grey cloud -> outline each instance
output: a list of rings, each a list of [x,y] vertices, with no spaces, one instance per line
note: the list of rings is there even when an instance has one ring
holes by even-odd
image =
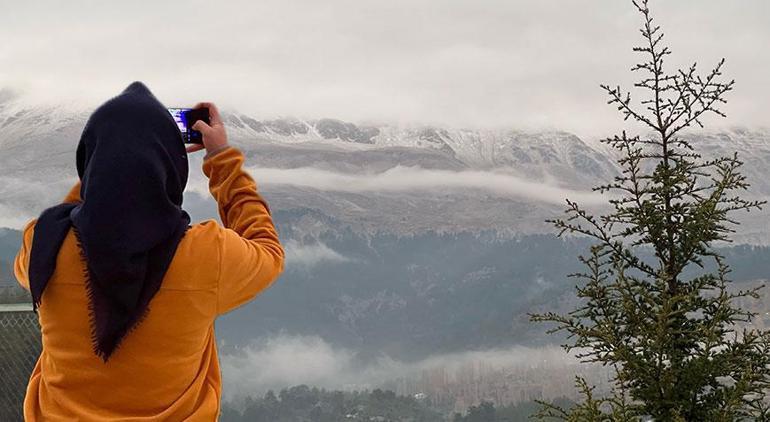
[[[25,174],[23,177],[0,176],[0,227],[19,229],[30,219],[35,217],[46,208],[52,206],[61,201],[69,190],[75,183],[77,179],[70,177],[62,177],[55,180],[37,181]]]
[[[287,268],[308,269],[318,264],[326,262],[335,263],[349,262],[351,259],[332,249],[324,243],[304,244],[292,239],[290,239],[284,243],[284,247],[286,254]]]
[[[630,84],[628,68],[635,60],[629,48],[638,40],[639,19],[628,1],[606,0],[571,2],[560,0],[405,1],[365,2],[351,0],[282,2],[277,0],[213,3],[198,1],[95,3],[82,0],[63,3],[51,1],[19,3],[0,16],[0,33],[7,42],[0,45],[0,86],[13,86],[27,92],[30,101],[58,101],[75,97],[92,103],[104,100],[135,78],[145,80],[166,103],[184,105],[204,98],[259,116],[336,117],[353,121],[373,120],[448,124],[454,126],[503,126],[523,128],[556,127],[583,135],[605,134],[621,122],[598,88],[599,82]],[[676,56],[669,64],[677,67],[696,60],[706,65],[724,56],[728,59],[726,74],[739,80],[727,109],[730,124],[769,125],[766,109],[770,108],[770,85],[764,83],[770,64],[764,44],[770,36],[770,3],[763,0],[728,2],[716,0],[689,0],[676,2],[652,1],[658,23],[663,25]]]
[[[294,185],[329,191],[352,192],[395,192],[404,191],[449,192],[466,189],[480,190],[504,197],[529,199],[552,204],[563,205],[566,197],[587,205],[597,205],[607,201],[599,194],[566,189],[553,185],[531,181],[504,173],[488,171],[453,171],[426,169],[415,167],[396,166],[382,173],[366,174],[346,174],[311,168],[280,169],[256,167],[248,170],[263,185]]]
[[[8,228],[21,229],[24,225],[29,220],[28,216],[21,213],[17,210],[9,207],[3,204],[0,204],[0,228]]]
[[[505,173],[493,171],[455,171],[426,169],[415,167],[396,166],[383,172],[358,174],[335,172],[309,167],[287,169],[259,167],[248,168],[249,173],[264,186],[270,188],[286,185],[305,187],[322,191],[372,194],[383,193],[414,192],[436,193],[461,195],[468,191],[481,191],[497,197],[530,200],[553,205],[563,205],[566,197],[587,206],[604,204],[607,200],[598,193],[568,189],[552,184],[533,181]],[[4,196],[0,200],[0,227],[18,228],[45,208],[57,202],[74,183],[74,179],[66,178],[53,183],[33,182],[10,177],[0,178],[3,183],[0,192]],[[348,259],[322,244],[304,245],[298,243],[291,245],[295,250],[294,258],[299,267],[311,266],[324,261],[341,262]],[[205,198],[209,197],[207,178],[198,174],[192,174],[186,189]]]

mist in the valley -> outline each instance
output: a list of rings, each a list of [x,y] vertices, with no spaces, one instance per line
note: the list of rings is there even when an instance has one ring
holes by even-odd
[[[298,270],[307,270],[323,262],[339,263],[352,261],[352,258],[345,256],[331,248],[322,242],[316,242],[312,244],[307,244],[301,243],[293,239],[290,239],[283,244],[286,255],[286,267]]]
[[[24,176],[19,177],[3,175],[0,178],[0,227],[19,229],[30,219],[36,217],[43,209],[61,202],[68,191],[76,182],[76,178],[63,177],[53,180],[36,180],[30,177]],[[74,173],[74,161],[73,163],[73,175]]]
[[[28,217],[23,214],[20,210],[11,207],[5,204],[0,204],[0,227],[9,228],[13,228],[18,229],[22,227],[28,221]]]
[[[533,347],[514,346],[507,348],[451,353],[439,353],[414,362],[396,360],[384,355],[376,359],[362,362],[354,350],[337,347],[316,336],[302,336],[285,334],[258,340],[244,347],[232,349],[221,353],[223,379],[225,383],[223,393],[226,400],[237,400],[246,396],[260,396],[269,390],[278,390],[290,386],[304,384],[330,389],[349,390],[366,390],[392,385],[399,380],[408,379],[419,380],[425,371],[443,370],[450,379],[471,367],[487,372],[500,371],[522,371],[528,368],[546,368],[562,375],[562,380],[554,378],[553,382],[562,382],[572,385],[578,359],[557,346]]]
[[[562,205],[566,197],[586,205],[596,205],[606,201],[601,195],[587,191],[581,191],[563,188],[555,184],[532,181],[498,171],[453,171],[397,166],[383,172],[358,174],[337,172],[308,167],[288,169],[255,167],[247,169],[261,187],[276,188],[286,185],[297,186],[331,192],[368,193],[427,192],[433,194],[460,194],[464,191],[480,191],[496,197],[529,200],[552,205]],[[21,228],[25,222],[39,214],[42,210],[59,202],[77,179],[67,177],[54,180],[38,180],[3,177],[0,186],[0,227]],[[191,173],[186,191],[196,193],[203,198],[209,198],[208,181],[198,170],[196,161],[190,163]],[[213,200],[210,211],[215,211]],[[213,218],[215,213],[211,213],[207,218]]]
[[[480,190],[502,198],[522,198],[550,204],[564,204],[565,196],[586,204],[599,204],[607,201],[601,195],[587,191],[580,191],[562,188],[554,184],[536,182],[498,171],[478,171],[474,170],[458,171],[427,169],[416,167],[395,166],[381,173],[369,173],[359,174],[335,172],[308,167],[287,169],[254,167],[247,170],[262,186],[283,185],[294,185],[326,191],[365,193],[423,191],[437,193],[455,193],[459,190]],[[188,189],[205,195],[209,192],[207,186],[200,179],[189,185]]]

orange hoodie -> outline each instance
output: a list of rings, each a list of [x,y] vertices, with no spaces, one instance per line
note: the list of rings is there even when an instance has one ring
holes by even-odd
[[[44,292],[38,312],[42,335],[42,352],[31,375],[24,404],[24,413],[26,421],[107,421],[215,421],[220,411],[221,382],[214,328],[215,318],[249,301],[273,282],[283,270],[284,255],[266,203],[257,192],[255,182],[242,168],[244,157],[238,149],[231,147],[205,158],[202,171],[210,178],[209,187],[218,204],[223,227],[213,219],[192,225],[180,243],[160,289],[151,301],[146,318],[132,331],[106,363],[94,354],[91,341],[84,269],[73,232],[69,232],[59,251],[55,271]],[[15,262],[15,274],[21,285],[29,289],[28,267],[35,220],[24,228],[23,243]],[[79,184],[72,189],[65,202],[79,201]]]

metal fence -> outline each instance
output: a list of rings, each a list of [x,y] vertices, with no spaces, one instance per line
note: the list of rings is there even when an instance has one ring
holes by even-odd
[[[41,336],[37,315],[33,312],[30,304],[0,304],[0,421],[23,421],[22,407],[28,381],[41,350]]]

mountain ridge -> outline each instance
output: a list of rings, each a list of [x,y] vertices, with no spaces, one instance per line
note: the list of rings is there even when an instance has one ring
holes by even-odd
[[[297,118],[259,119],[232,110],[222,114],[233,144],[242,149],[250,169],[259,169],[261,189],[278,209],[313,209],[345,219],[351,226],[402,233],[442,230],[499,230],[509,235],[551,232],[544,219],[561,214],[563,199],[575,192],[590,192],[593,187],[611,181],[618,173],[614,154],[595,140],[584,140],[565,131],[527,131],[512,129],[460,129],[422,125],[357,124],[335,119],[302,120]],[[88,115],[85,110],[63,106],[28,107],[7,91],[0,91],[0,194],[0,225],[18,225],[26,218],[36,214],[64,193],[75,179],[74,150]],[[762,200],[770,195],[770,181],[764,175],[770,160],[770,130],[736,128],[729,131],[686,133],[706,156],[723,155],[737,150],[746,163],[744,172],[752,186],[748,196]],[[770,244],[770,231],[759,213],[750,214],[738,236],[738,242]],[[207,195],[206,180],[200,173],[190,171],[190,190]],[[200,164],[200,157],[191,156],[191,170]],[[545,191],[556,195],[550,201],[541,200]],[[319,174],[330,179],[319,181],[317,169],[327,172]]]

